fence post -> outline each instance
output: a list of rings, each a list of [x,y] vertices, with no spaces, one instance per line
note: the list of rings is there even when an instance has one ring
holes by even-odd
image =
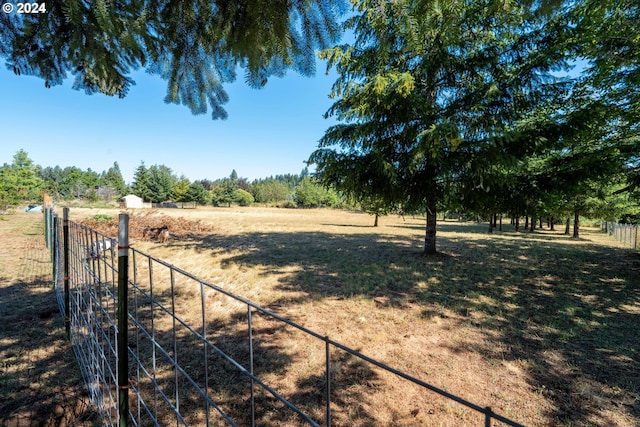
[[[330,358],[330,341],[328,336],[324,336],[325,346],[325,379],[326,383],[325,392],[326,406],[325,410],[326,424],[327,427],[331,427],[331,376],[330,369],[331,371]]]
[[[44,208],[42,212],[43,212],[44,218],[44,227],[45,245],[47,249],[50,249],[50,241],[49,230],[50,232],[49,225],[49,213],[48,209]]]
[[[119,421],[118,426],[123,427],[128,426],[129,403],[128,398],[129,383],[128,376],[128,324],[127,320],[128,314],[128,268],[129,246],[129,218],[127,214],[119,214],[118,243],[118,285],[117,316],[118,322],[117,329],[117,349],[118,395]]]
[[[485,410],[485,427],[491,427],[492,410],[490,407],[486,407]]]
[[[254,373],[254,360],[253,337],[252,314],[251,305],[247,305],[248,313],[248,321],[249,343],[249,354],[250,362],[249,360],[251,378],[250,379],[250,384],[251,418],[251,427],[255,426],[255,395],[254,391],[255,387],[255,382],[253,377]]]
[[[65,321],[65,327],[67,339],[70,339],[70,305],[69,282],[70,269],[69,268],[69,208],[65,207],[63,210],[63,241],[64,263],[64,299]]]
[[[54,240],[53,228],[55,219],[53,208],[48,208],[47,210],[49,214],[48,228],[49,234],[49,243],[48,247],[50,250],[53,246]]]
[[[58,237],[58,215],[53,215],[53,221],[51,235],[52,235],[51,244],[51,257],[53,269],[53,278],[54,288],[56,287],[57,281],[58,262],[57,255],[58,248],[59,244]]]
[[[624,230],[624,243],[626,246],[627,242],[627,233],[629,230],[629,238],[630,236],[630,227],[629,225],[625,225]]]

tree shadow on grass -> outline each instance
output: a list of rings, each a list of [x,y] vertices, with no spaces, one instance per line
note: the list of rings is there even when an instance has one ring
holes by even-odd
[[[0,358],[3,362],[0,384],[0,425],[9,427],[28,425],[51,426],[57,425],[98,426],[100,422],[90,402],[69,344],[65,337],[64,323],[61,317],[50,281],[37,279],[27,282],[21,282],[0,286]],[[0,283],[8,283],[8,279],[0,278]]]
[[[136,361],[130,368],[141,399],[161,425],[175,424],[183,419],[190,425],[224,425],[224,415],[237,425],[253,425],[252,412],[258,425],[273,426],[302,425],[303,418],[272,394],[273,390],[316,422],[322,422],[326,408],[324,370],[324,342],[267,313],[252,308],[251,321],[251,339],[249,339],[249,315],[247,306],[212,288],[201,288],[198,282],[182,283],[173,275],[179,294],[173,298],[171,288],[155,292],[153,301],[142,293],[130,296],[130,312],[140,330],[131,330],[130,335],[136,338],[129,342]],[[350,364],[339,371],[342,381],[365,377],[375,380],[376,375],[370,368]],[[352,407],[357,409],[366,392],[344,387],[335,389],[332,394],[332,403],[354,398]],[[372,425],[372,419],[366,411],[361,411],[358,420],[346,420],[349,425]],[[246,372],[251,372],[268,387],[262,387],[258,381],[252,383]],[[190,313],[178,305],[188,299],[196,302],[188,306]],[[143,412],[140,421],[144,426],[153,418]],[[207,393],[218,409],[207,403],[202,393]],[[138,365],[152,375],[138,375]],[[138,401],[134,397],[131,404],[136,414]],[[161,289],[161,283],[155,282],[154,289]],[[173,306],[178,319],[172,316]],[[211,344],[206,346],[203,337]]]
[[[446,256],[420,257],[419,239],[392,235],[348,234],[341,235],[319,232],[302,233],[249,233],[236,236],[210,236],[198,243],[199,249],[223,252],[234,249],[241,253],[225,258],[222,265],[266,266],[264,274],[287,270],[280,280],[282,291],[302,292],[312,298],[386,295],[398,307],[407,302],[422,304],[427,312],[435,307],[444,307],[457,313],[486,334],[485,344],[476,349],[490,358],[498,357],[506,361],[526,361],[531,389],[543,394],[554,405],[549,412],[541,415],[547,424],[617,423],[610,414],[620,411],[631,423],[640,421],[640,350],[637,344],[640,340],[640,257],[637,253],[591,243],[582,245],[559,234],[543,233],[521,234],[508,238],[477,234],[475,238],[439,236],[439,247]],[[470,351],[465,345],[451,349],[459,353]],[[275,304],[291,304],[288,300]]]
[[[617,425],[619,421],[601,413],[599,409],[607,407],[609,413],[624,412],[636,422],[640,419],[640,363],[639,350],[636,344],[640,339],[637,323],[640,317],[640,258],[637,253],[592,244],[585,248],[574,244],[570,245],[528,242],[524,250],[518,248],[517,243],[484,241],[493,248],[488,257],[499,257],[499,267],[493,275],[497,280],[471,285],[475,297],[484,296],[482,304],[478,298],[466,298],[459,294],[452,294],[450,306],[482,311],[490,315],[481,320],[480,327],[501,332],[502,347],[508,349],[499,355],[494,351],[496,343],[488,339],[482,351],[489,355],[509,361],[527,360],[530,364],[530,386],[554,402],[554,407],[546,416],[550,423],[585,425],[598,420],[599,425]],[[455,351],[464,352],[469,350],[459,346]],[[472,242],[472,247],[483,242]]]

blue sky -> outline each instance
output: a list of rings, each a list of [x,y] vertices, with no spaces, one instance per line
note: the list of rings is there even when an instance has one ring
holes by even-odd
[[[99,94],[89,95],[72,89],[72,79],[62,85],[46,89],[43,80],[27,76],[16,76],[0,63],[0,118],[3,128],[0,134],[0,164],[10,163],[17,150],[24,149],[35,163],[44,166],[72,166],[102,172],[118,162],[126,182],[131,183],[135,169],[144,161],[146,165],[163,164],[170,167],[178,177],[183,174],[191,180],[227,177],[234,168],[240,176],[251,180],[277,174],[298,173],[305,167],[304,162],[316,147],[325,130],[335,122],[322,117],[332,103],[328,96],[336,74],[326,76],[324,64],[319,61],[315,77],[303,77],[293,72],[282,78],[271,78],[265,88],[259,90],[248,88],[240,74],[236,82],[225,87],[231,99],[226,106],[229,116],[227,120],[212,120],[209,114],[193,116],[187,107],[164,103],[166,82],[140,71],[132,76],[136,82],[124,100]]]

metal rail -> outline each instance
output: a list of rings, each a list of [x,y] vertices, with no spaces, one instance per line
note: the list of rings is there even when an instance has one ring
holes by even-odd
[[[54,218],[52,231],[48,231],[56,265],[68,262],[68,270],[54,269],[58,302],[62,313],[68,313],[70,337],[85,383],[105,425],[159,426],[216,425],[220,422],[230,425],[265,425],[262,412],[267,401],[279,405],[279,411],[289,411],[300,422],[315,426],[332,424],[332,399],[336,386],[332,377],[334,366],[331,357],[337,350],[481,414],[487,427],[495,420],[510,426],[522,426],[517,422],[398,370],[292,321],[179,268],[124,244],[116,249],[115,240],[83,225],[68,221],[67,227],[56,227]],[[261,378],[256,363],[255,315],[301,332],[305,337],[318,342],[317,357],[323,359],[322,381],[315,392],[322,403],[324,420],[317,419]],[[216,341],[214,326],[219,323],[219,315],[211,307],[210,300],[225,301],[225,305],[236,305],[234,328],[244,330],[244,355],[232,354]],[[224,380],[213,371],[222,365],[230,378],[246,378],[246,390],[235,383],[228,387],[246,398],[239,398],[249,407],[233,408],[227,402],[216,398],[222,389],[216,383]],[[185,298],[199,298],[200,313],[190,313],[189,319],[177,309]],[[131,276],[122,274],[124,255],[130,256]],[[129,304],[124,319],[120,310]],[[108,241],[98,253],[93,249]],[[123,369],[124,357],[129,367]],[[126,275],[126,287],[121,284]],[[126,236],[120,233],[119,240]]]

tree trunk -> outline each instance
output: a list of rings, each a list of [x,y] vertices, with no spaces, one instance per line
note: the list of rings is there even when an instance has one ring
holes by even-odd
[[[567,235],[569,235],[570,223],[570,217],[567,217],[566,221],[566,225],[564,234]]]
[[[535,217],[533,214],[531,217],[530,231],[532,232],[535,230],[536,222]]]
[[[525,233],[526,231],[529,227],[529,216],[527,215],[525,215],[525,223],[524,227]]]
[[[549,228],[551,231],[555,231],[554,222],[554,218],[552,215],[549,220]]]
[[[520,227],[519,218],[519,217],[516,213],[515,222],[515,231],[518,232],[519,232]]]
[[[502,231],[502,222],[503,218],[502,214],[500,214],[499,219],[499,231]]]
[[[432,255],[436,253],[436,225],[437,221],[436,216],[436,200],[435,191],[433,191],[427,201],[426,218],[426,223],[425,242],[424,253],[427,255]]]
[[[579,216],[577,212],[576,214],[575,212],[574,217],[573,236],[571,237],[575,238],[579,238]]]
[[[494,215],[492,214],[490,214],[489,219],[489,229],[488,231],[490,234],[493,233],[494,225],[495,227],[494,219]]]
[[[541,215],[539,218],[539,229],[542,229],[543,227],[543,219]]]
[[[379,216],[376,212],[374,222],[374,227],[378,227],[378,224]]]

